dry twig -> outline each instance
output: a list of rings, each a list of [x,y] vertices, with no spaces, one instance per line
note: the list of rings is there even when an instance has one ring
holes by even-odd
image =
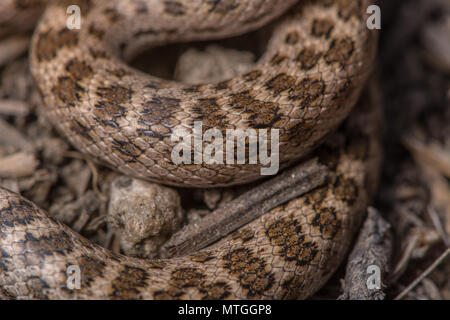
[[[383,290],[386,284],[381,281],[386,278],[385,275],[389,272],[393,243],[392,244],[393,236],[391,230],[391,225],[373,208],[368,208],[368,215],[359,236],[356,244],[350,256],[347,266],[343,292],[339,299],[346,300],[380,300],[385,298],[385,294]],[[379,287],[376,286],[372,287],[369,286],[372,276],[379,277]]]
[[[428,268],[415,280],[397,296],[396,296],[394,300],[400,300],[402,299],[412,290],[424,279],[434,271],[450,254],[450,248],[448,248],[432,265]]]
[[[317,158],[297,166],[256,187],[237,198],[228,204],[217,209],[195,224],[189,224],[172,236],[162,249],[163,255],[170,257],[177,256],[199,250],[220,239],[272,209],[321,185],[325,182],[327,176],[328,170],[325,166],[318,164]]]

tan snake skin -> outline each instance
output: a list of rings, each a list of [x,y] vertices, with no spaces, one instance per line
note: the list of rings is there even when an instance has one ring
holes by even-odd
[[[266,52],[253,71],[243,76],[216,84],[189,86],[162,80],[138,72],[121,62],[120,57],[129,57],[144,43],[160,44],[178,41],[187,41],[234,35],[257,27],[283,12],[294,1],[278,0],[248,0],[215,2],[194,0],[182,2],[150,0],[145,11],[143,1],[108,1],[81,4],[85,25],[77,33],[66,28],[66,14],[67,2],[62,1],[48,8],[38,26],[33,40],[30,60],[32,73],[44,98],[48,116],[52,122],[78,149],[128,175],[166,184],[198,187],[231,185],[252,181],[261,177],[259,165],[174,165],[170,152],[175,144],[170,138],[174,128],[181,125],[189,129],[193,127],[195,119],[203,122],[203,131],[213,127],[222,131],[226,129],[271,128],[280,130],[280,167],[284,166],[306,154],[341,123],[354,105],[371,68],[375,50],[374,33],[366,28],[364,15],[367,5],[366,1],[301,1],[290,16],[283,17],[276,27]]]
[[[34,34],[30,57],[32,73],[44,99],[46,112],[54,125],[80,150],[126,174],[166,184],[189,186],[223,186],[253,181],[260,177],[259,165],[174,165],[171,159],[170,133],[178,124],[190,128],[195,120],[202,120],[204,129],[212,128],[275,128],[280,129],[280,165],[284,167],[310,152],[345,119],[357,100],[371,68],[376,48],[376,34],[365,27],[366,0],[342,0],[301,1],[276,23],[266,52],[252,72],[221,83],[190,86],[154,78],[128,67],[122,60],[130,58],[146,44],[154,45],[236,35],[257,28],[283,13],[294,1],[279,0],[163,1],[55,1],[50,3]],[[18,298],[214,298],[304,298],[315,292],[335,271],[358,228],[376,182],[380,153],[377,112],[366,102],[350,118],[338,134],[334,134],[316,153],[332,172],[332,177],[326,185],[273,210],[212,246],[193,255],[169,260],[143,261],[114,254],[89,242],[52,219],[31,203],[0,188],[0,296]],[[79,31],[67,30],[65,8],[73,3],[81,5],[84,25]],[[82,284],[79,290],[68,290],[66,270],[71,264],[82,267]]]

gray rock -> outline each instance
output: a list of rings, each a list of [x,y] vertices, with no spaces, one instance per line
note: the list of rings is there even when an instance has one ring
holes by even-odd
[[[111,187],[107,221],[120,237],[121,248],[127,255],[145,258],[154,258],[158,256],[159,248],[170,236],[173,233],[179,229],[183,220],[183,215],[179,195],[175,190],[156,184],[123,176],[120,176],[113,181]]]

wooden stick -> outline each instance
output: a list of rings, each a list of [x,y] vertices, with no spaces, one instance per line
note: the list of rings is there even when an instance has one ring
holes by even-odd
[[[268,211],[325,183],[329,171],[327,167],[318,163],[317,158],[315,158],[286,171],[270,180],[265,182],[240,196],[224,206],[217,209],[202,219],[199,223],[193,224],[189,224],[173,235],[163,247],[161,251],[162,256],[169,258],[182,255],[199,250],[209,245],[226,236],[237,229],[249,223]]]
[[[391,261],[391,256],[393,248],[393,240],[392,227],[381,215],[375,208],[368,207],[368,215],[363,225],[354,248],[351,253],[348,260],[343,290],[343,294],[338,298],[341,300],[380,300],[384,299],[386,295],[384,291],[387,287],[386,275],[390,272],[389,268]],[[379,280],[379,288],[369,286],[368,281],[373,274],[375,280]],[[378,269],[379,273],[377,278],[376,269]]]
[[[396,297],[395,296],[394,300],[400,300],[402,299],[412,290],[424,279],[429,275],[444,261],[450,256],[450,248],[447,248],[447,250],[429,267],[414,281]]]

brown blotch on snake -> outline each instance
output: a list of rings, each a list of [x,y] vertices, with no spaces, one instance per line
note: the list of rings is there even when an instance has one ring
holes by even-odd
[[[69,61],[66,65],[66,70],[68,74],[74,78],[74,80],[79,81],[84,80],[82,79],[88,78],[92,75],[93,71],[92,67],[87,64],[87,63],[76,58],[74,59]]]
[[[266,230],[266,234],[269,238],[271,242],[279,248],[279,255],[288,261],[294,261],[299,266],[308,266],[316,257],[318,253],[318,247],[313,240],[308,237],[303,235],[297,236],[302,233],[302,228],[300,223],[296,219],[286,218],[282,218],[274,221],[269,224]]]
[[[289,99],[298,102],[301,106],[308,107],[313,107],[318,105],[326,89],[326,86],[323,80],[319,79],[308,78],[304,79],[298,84],[290,88],[289,93]]]
[[[298,43],[300,39],[300,36],[298,32],[294,31],[292,31],[287,34],[285,38],[285,43],[290,45],[294,45]]]
[[[243,78],[247,81],[252,82],[250,81],[254,81],[261,77],[263,75],[261,71],[259,70],[253,70],[243,75]]]
[[[347,37],[343,38],[333,39],[330,45],[328,52],[324,55],[325,60],[328,64],[337,63],[343,66],[347,64],[354,51],[355,47],[354,41]]]
[[[305,48],[300,52],[296,58],[297,64],[301,69],[305,70],[309,70],[316,66],[319,60],[322,56],[323,55],[321,52],[317,52],[313,47],[308,47],[306,48]]]
[[[222,257],[224,263],[223,267],[228,270],[230,274],[237,277],[242,287],[247,291],[246,295],[250,298],[261,298],[267,290],[272,288],[274,281],[274,276],[267,268],[265,261],[258,256],[257,254],[246,248],[242,247],[233,250]]]
[[[172,0],[165,0],[164,2],[165,8],[165,12],[170,15],[177,16],[181,16],[185,14],[185,10],[182,3]]]
[[[312,220],[311,225],[317,229],[318,229],[320,235],[326,239],[333,240],[339,231],[341,226],[341,222],[338,218],[335,209],[331,207],[329,208],[324,207],[319,210],[316,214]]]
[[[77,101],[81,100],[82,95],[85,93],[85,89],[81,86],[79,84],[73,77],[63,76],[58,78],[57,84],[52,88],[52,92],[59,100],[62,103],[61,106],[64,106],[64,104],[74,106]]]
[[[39,61],[47,61],[51,60],[56,57],[58,52],[61,48],[65,48],[69,49],[74,47],[78,44],[79,40],[78,34],[67,29],[63,29],[58,32],[51,30],[45,33],[40,37],[36,46],[36,55]]]
[[[16,9],[21,10],[27,10],[27,9],[39,7],[45,5],[46,0],[17,0],[19,1],[14,1],[13,4],[14,4]]]
[[[327,38],[329,37],[331,33],[334,28],[334,24],[332,20],[328,19],[316,19],[313,21],[311,34],[316,37],[321,37],[323,36]]]

